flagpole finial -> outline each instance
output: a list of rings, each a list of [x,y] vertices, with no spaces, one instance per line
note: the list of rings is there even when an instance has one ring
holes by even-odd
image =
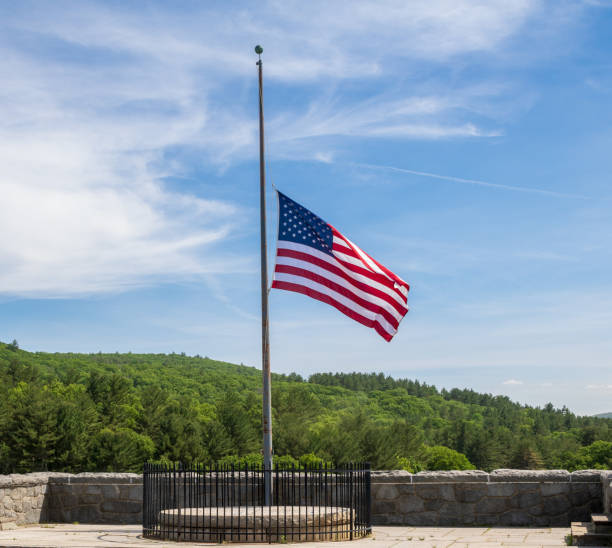
[[[256,45],[254,49],[256,54],[261,55],[263,53],[263,49],[260,45]]]

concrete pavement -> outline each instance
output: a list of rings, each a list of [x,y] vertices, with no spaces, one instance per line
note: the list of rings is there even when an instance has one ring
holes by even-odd
[[[526,546],[530,548],[541,547],[559,547],[566,546],[565,538],[570,532],[570,528],[550,528],[424,527],[381,526],[373,528],[373,537],[352,541],[303,543],[299,546],[317,548],[408,548],[412,547],[427,548],[496,548]],[[165,541],[156,541],[142,538],[140,526],[130,525],[42,524],[19,527],[13,530],[0,531],[0,547],[57,548],[78,548],[101,547],[131,548],[156,546],[165,547],[188,548],[198,546],[212,546],[208,544],[176,543]],[[253,545],[231,544],[235,548]]]

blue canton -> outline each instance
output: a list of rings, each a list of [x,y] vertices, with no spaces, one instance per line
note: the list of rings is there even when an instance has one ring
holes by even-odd
[[[331,229],[327,223],[319,217],[281,193],[277,191],[279,199],[279,228],[278,239],[307,245],[325,253],[332,254],[333,235]]]

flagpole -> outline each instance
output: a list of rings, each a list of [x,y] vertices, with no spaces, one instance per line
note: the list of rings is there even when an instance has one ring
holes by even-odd
[[[254,50],[259,55],[258,66],[259,88],[259,115],[260,189],[260,236],[261,258],[261,287],[262,309],[262,360],[263,394],[262,424],[263,436],[264,489],[265,505],[271,505],[272,435],[271,406],[271,380],[269,346],[268,292],[267,259],[266,216],[264,147],[263,85],[263,80],[261,55],[263,48],[258,44]]]

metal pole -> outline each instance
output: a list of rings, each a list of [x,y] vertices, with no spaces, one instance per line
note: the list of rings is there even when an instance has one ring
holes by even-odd
[[[271,472],[272,468],[272,433],[271,410],[271,381],[269,347],[268,291],[267,260],[266,219],[264,146],[263,86],[262,64],[261,55],[263,49],[259,44],[254,50],[258,54],[259,100],[260,167],[260,232],[261,254],[261,286],[262,308],[262,364],[263,386],[263,409],[262,415],[263,437],[264,487],[264,497],[266,505],[270,505],[272,500]]]

